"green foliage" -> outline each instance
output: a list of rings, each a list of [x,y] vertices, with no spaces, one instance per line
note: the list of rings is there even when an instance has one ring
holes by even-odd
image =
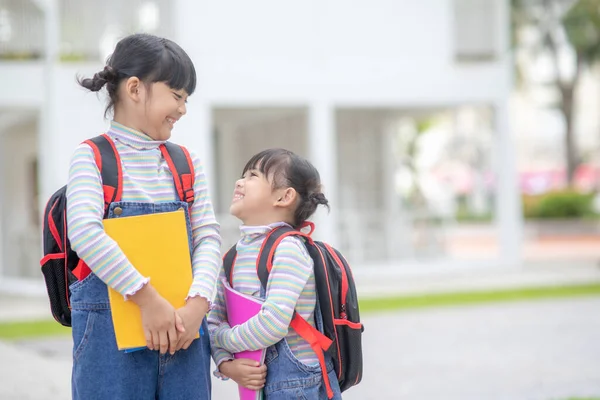
[[[594,193],[581,193],[569,190],[563,191],[551,192],[537,196],[523,196],[523,209],[525,218],[538,219],[557,219],[594,217],[593,207]]]
[[[566,33],[568,40],[578,56],[585,64],[591,64],[600,60],[600,1],[596,0],[578,0],[563,18],[562,23]]]

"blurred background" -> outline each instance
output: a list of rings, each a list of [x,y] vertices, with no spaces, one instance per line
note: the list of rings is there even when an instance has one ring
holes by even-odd
[[[234,183],[247,159],[266,147],[285,147],[309,158],[319,169],[332,210],[318,215],[316,236],[337,246],[353,266],[358,285],[365,297],[446,291],[544,286],[592,285],[590,291],[598,294],[600,241],[600,0],[307,0],[303,1],[91,0],[0,0],[0,292],[5,294],[6,315],[21,315],[29,311],[13,311],[14,297],[43,298],[45,289],[39,269],[42,212],[48,197],[67,181],[69,157],[80,142],[104,131],[109,123],[103,116],[106,96],[87,93],[76,84],[77,75],[90,76],[101,69],[118,40],[129,33],[146,32],[173,39],[189,53],[199,74],[196,92],[189,100],[187,115],[177,125],[172,139],[193,149],[202,157],[226,248],[237,240],[239,223],[227,213]],[[598,341],[585,341],[580,331],[600,333],[600,320],[584,312],[600,305],[595,298],[580,304],[545,306],[581,318],[566,325],[579,327],[564,343],[581,343],[578,354],[588,358],[552,375],[532,375],[531,389],[503,394],[502,389],[456,394],[460,399],[546,399],[577,394],[578,387],[600,396]],[[440,398],[421,395],[427,386],[410,386],[429,374],[410,378],[407,392],[380,392],[378,398]],[[548,393],[539,379],[570,374],[580,383]],[[367,398],[390,380],[365,383],[356,398]],[[423,332],[452,330],[438,318],[462,319],[434,316]],[[420,366],[430,368],[440,361],[430,350]],[[495,332],[504,339],[516,321],[501,319],[507,324]],[[546,312],[533,307],[526,316],[540,316]],[[395,376],[396,366],[381,367],[391,375]],[[551,327],[565,325],[562,319],[552,319]],[[479,314],[465,318],[481,322]],[[465,387],[453,380],[448,387]],[[486,349],[496,346],[482,339]]]

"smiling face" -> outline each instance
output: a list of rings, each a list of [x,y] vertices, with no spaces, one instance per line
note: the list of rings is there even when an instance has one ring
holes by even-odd
[[[145,84],[136,77],[131,77],[120,86],[119,102],[115,106],[115,121],[144,133],[154,140],[165,141],[169,139],[175,123],[186,113],[187,92],[183,89],[175,90],[163,82],[157,82],[150,84]]]
[[[176,90],[171,88],[166,84],[162,82],[157,82],[145,87],[144,84],[143,99],[140,103],[140,107],[143,107],[144,119],[141,130],[155,140],[168,140],[171,136],[174,125],[182,116],[186,114],[186,102],[188,96],[184,89]]]
[[[236,183],[232,201],[230,208],[230,213],[242,221],[246,225],[266,225],[276,221],[278,194],[279,190],[274,190],[272,185],[268,178],[257,169],[249,169],[244,174]]]

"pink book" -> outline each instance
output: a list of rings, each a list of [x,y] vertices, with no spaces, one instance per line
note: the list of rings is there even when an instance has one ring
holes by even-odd
[[[229,325],[233,327],[244,323],[259,313],[263,304],[262,300],[241,293],[231,288],[227,280],[223,278],[222,282],[225,289],[225,299]],[[247,351],[233,354],[236,359],[243,358],[254,360],[263,365],[266,349],[261,350]],[[240,400],[262,400],[262,390],[256,391],[239,386],[239,390]]]

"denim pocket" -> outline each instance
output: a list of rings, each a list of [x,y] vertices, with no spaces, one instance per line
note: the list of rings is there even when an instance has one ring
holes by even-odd
[[[94,327],[94,323],[98,315],[98,311],[92,311],[74,310],[72,313],[72,331],[74,347],[73,354],[74,362],[77,361],[87,346]]]
[[[319,397],[306,397],[304,390],[301,388],[293,388],[291,389],[286,389],[278,390],[268,393],[265,390],[265,400],[317,400]],[[318,389],[317,392],[318,395]]]
[[[296,366],[299,371],[309,376],[312,375],[321,375],[321,368],[319,363],[315,364],[309,365],[298,359],[289,346],[287,339],[283,339],[281,343],[280,350],[283,354],[283,357],[292,364]]]
[[[90,274],[83,279],[84,280],[79,280],[73,283],[69,286],[69,289],[72,295],[77,292],[86,287],[89,283],[95,279],[95,275],[91,272]]]
[[[264,360],[265,365],[269,366],[269,364],[278,358],[278,353],[276,347],[276,345],[271,345],[273,346],[268,347],[265,355],[265,362]]]

